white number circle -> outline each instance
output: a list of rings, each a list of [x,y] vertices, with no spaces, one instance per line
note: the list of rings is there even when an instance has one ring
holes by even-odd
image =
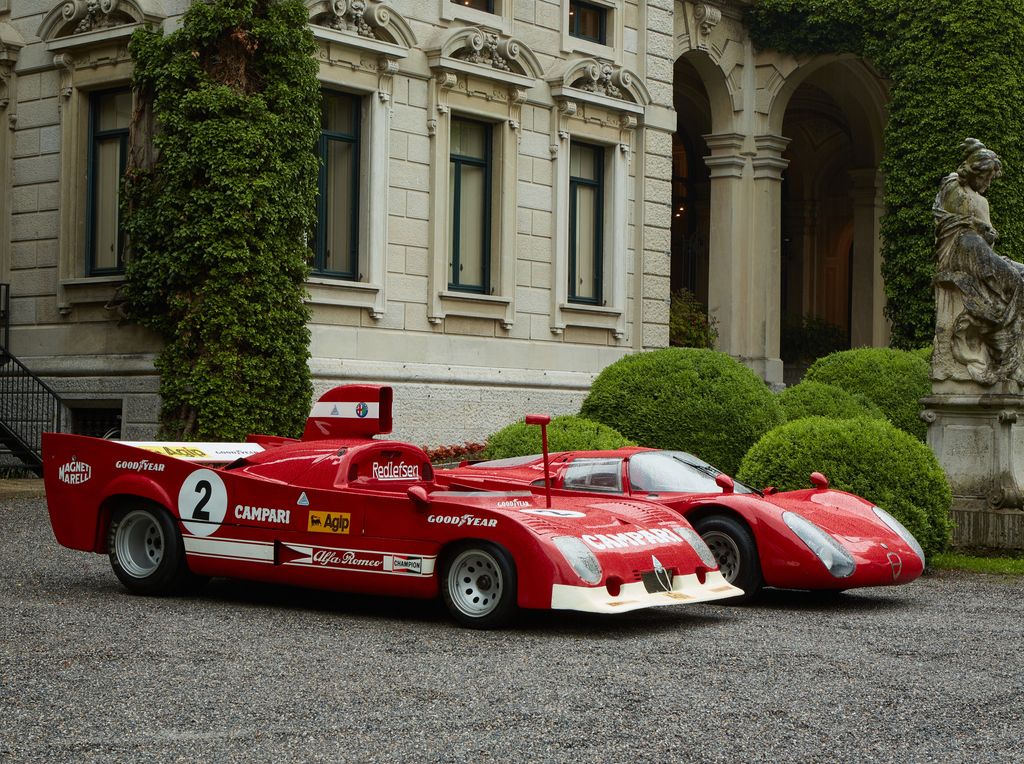
[[[191,473],[182,484],[178,497],[178,512],[184,526],[193,536],[208,536],[216,532],[226,515],[228,502],[226,488],[218,473],[208,469],[200,469]]]

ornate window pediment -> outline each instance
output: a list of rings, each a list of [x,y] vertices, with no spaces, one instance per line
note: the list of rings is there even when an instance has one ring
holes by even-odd
[[[350,47],[381,55],[393,60],[407,57],[409,49],[417,46],[417,40],[412,28],[405,18],[387,4],[373,0],[306,0],[310,24],[313,28],[314,36],[320,39],[340,42]]]
[[[637,75],[628,69],[595,59],[583,59],[573,62],[561,75],[549,79],[552,96],[557,100],[589,103],[619,112],[641,115],[651,102],[649,91]]]
[[[428,53],[428,63],[431,68],[458,75],[467,75],[501,83],[513,88],[528,89],[534,86],[543,73],[543,69],[537,56],[527,45],[514,38],[507,37],[477,28],[464,28],[451,35],[441,48]]]
[[[8,106],[10,97],[8,83],[12,74],[19,52],[25,43],[20,34],[11,26],[4,22],[0,22],[0,111]]]
[[[131,27],[145,23],[160,23],[167,16],[157,0],[66,0],[53,7],[44,19],[37,33],[40,38],[49,43],[65,38],[71,38],[123,27],[130,33]]]

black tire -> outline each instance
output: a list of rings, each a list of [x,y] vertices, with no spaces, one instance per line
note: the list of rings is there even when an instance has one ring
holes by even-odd
[[[515,566],[506,550],[494,543],[483,541],[476,541],[458,544],[445,557],[440,584],[441,598],[454,619],[463,626],[479,629],[495,629],[508,623],[517,611],[517,576]]]
[[[692,522],[695,529],[712,551],[726,580],[743,591],[744,595],[726,599],[721,602],[734,604],[751,601],[758,595],[763,585],[763,578],[756,543],[750,531],[744,523],[726,515],[715,514],[706,516]]]
[[[194,575],[188,570],[181,536],[170,514],[161,507],[140,501],[122,505],[113,511],[107,535],[108,554],[114,573],[126,588],[133,593],[149,595],[162,595],[178,593],[201,584],[205,579]]]

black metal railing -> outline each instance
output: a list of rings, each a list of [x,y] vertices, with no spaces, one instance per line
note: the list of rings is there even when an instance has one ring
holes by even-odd
[[[10,346],[10,285],[6,283],[0,283],[0,347],[6,355]]]
[[[0,283],[0,339],[3,343],[0,353],[0,444],[30,470],[41,475],[42,471],[41,443],[43,431],[61,431],[63,403],[57,394],[9,351],[10,312],[9,307],[9,285]]]

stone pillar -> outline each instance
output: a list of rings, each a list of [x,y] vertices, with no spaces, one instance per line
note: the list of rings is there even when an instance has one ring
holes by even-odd
[[[781,268],[780,257],[781,218],[781,172],[788,164],[780,155],[788,141],[780,136],[768,135],[755,137],[756,153],[743,152],[744,138],[739,133],[703,136],[713,154],[705,159],[711,178],[711,205],[709,267],[709,312],[719,320],[718,349],[738,359],[773,386],[781,386],[783,379],[782,363],[779,356]]]
[[[929,423],[928,444],[936,455],[949,480],[953,494],[952,518],[955,524],[953,542],[959,546],[1024,549],[1024,396],[1014,394],[945,392],[922,398],[925,409],[921,416]]]
[[[783,379],[783,365],[780,357],[781,287],[781,189],[782,173],[789,164],[781,155],[789,140],[780,136],[768,134],[755,137],[757,154],[752,160],[754,188],[753,220],[758,221],[757,228],[751,232],[751,268],[753,277],[748,285],[747,299],[752,308],[749,325],[748,355],[744,362],[772,386],[781,386]]]
[[[889,338],[888,325],[882,312],[885,303],[884,286],[881,276],[881,251],[880,220],[884,209],[882,175],[873,168],[850,171],[852,190],[851,194],[854,216],[852,279],[851,328],[851,347],[887,346]]]
[[[743,333],[747,270],[746,266],[749,230],[748,189],[744,176],[748,160],[741,152],[744,136],[734,133],[705,135],[704,138],[712,154],[704,160],[710,174],[710,208],[708,302],[709,313],[718,320],[718,334],[717,349],[737,357],[743,356]]]

